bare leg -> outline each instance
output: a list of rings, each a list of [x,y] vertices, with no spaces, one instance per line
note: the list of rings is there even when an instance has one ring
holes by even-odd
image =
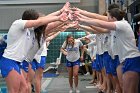
[[[32,70],[30,63],[29,65],[27,77],[27,79],[28,89],[29,93],[33,92],[32,91],[31,85],[34,80],[35,73],[33,69]]]
[[[76,64],[73,68],[73,73],[75,86],[77,89],[78,85],[78,76],[79,66],[77,65]]]
[[[122,90],[123,86],[122,74],[123,76],[122,71],[122,64],[120,64],[117,68],[117,72],[119,83]]]
[[[28,87],[27,82],[22,72],[21,74],[21,78],[20,89],[19,93],[28,93]]]
[[[71,88],[73,88],[73,68],[71,67],[67,67],[69,78],[70,89]]]
[[[114,82],[115,80],[116,88],[117,93],[122,93],[122,88],[120,86],[119,81],[117,76],[113,76]]]
[[[41,93],[41,82],[43,75],[43,69],[42,68],[38,68],[36,71],[35,76],[35,92],[37,93]]]
[[[19,93],[20,89],[20,85],[23,78],[17,71],[13,70],[12,71],[11,70],[6,78],[5,78],[8,89],[8,92],[11,93]],[[21,86],[24,87],[20,90],[24,93],[27,93],[27,87],[26,86]],[[23,80],[23,82],[24,82],[24,81]]]
[[[139,77],[139,73],[131,71],[128,71],[124,73],[123,76],[123,93],[138,93]]]
[[[112,93],[111,90],[112,92],[112,87],[111,78],[111,74],[107,74],[107,89],[106,93]]]

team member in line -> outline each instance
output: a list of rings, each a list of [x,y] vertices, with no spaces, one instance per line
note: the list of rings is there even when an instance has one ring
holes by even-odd
[[[112,30],[116,31],[116,32],[117,41],[116,39],[117,44],[115,44],[119,47],[118,50],[119,59],[121,64],[123,63],[123,93],[138,93],[138,85],[140,68],[140,64],[139,62],[140,58],[140,54],[136,45],[134,34],[132,29],[130,25],[127,21],[123,19],[125,14],[125,13],[120,10],[117,8],[113,9],[111,9],[108,14],[108,18],[109,22],[104,21],[96,19],[89,20],[78,17],[78,20],[81,22],[89,23],[88,24],[97,26],[108,29],[111,31]]]
[[[47,47],[48,47],[51,40],[55,38],[55,37],[59,35],[59,33],[64,31],[68,28],[70,27],[68,26],[62,26],[64,27],[59,27],[56,29],[54,29],[58,32],[53,31],[51,32],[56,32],[50,36],[46,35],[46,37],[45,41],[42,41],[42,43],[43,43],[41,47],[36,54],[32,63],[30,64],[32,64],[32,68],[35,72],[35,78],[34,76],[35,82],[35,91],[36,93],[40,93],[41,91],[41,82],[43,74],[43,72],[46,62],[47,58],[46,60],[47,56],[47,49],[48,51]]]
[[[33,59],[35,55],[39,49],[38,43],[36,39],[35,38],[34,47],[32,47],[30,51],[29,51],[27,56],[26,57],[26,58],[23,63],[22,66],[23,71],[25,79],[27,80],[27,82],[29,89],[29,93],[31,92],[31,84],[33,81],[35,72],[34,74],[34,72],[32,68],[31,70],[31,65],[28,63],[32,62]],[[62,24],[58,27],[55,28],[50,31],[51,26],[50,28],[51,25],[49,25],[50,23],[49,24],[48,23],[49,29],[48,26],[45,31],[46,33],[44,34],[46,34],[48,38],[45,40],[49,41],[58,35],[60,32],[59,30],[63,30],[65,29],[64,26],[64,24]],[[39,42],[40,46],[42,46],[41,42],[40,44]],[[43,36],[41,39],[42,41]],[[63,29],[62,28],[63,25]],[[41,31],[41,28],[40,29]],[[57,34],[54,34],[55,33]]]
[[[82,47],[83,45],[81,41],[76,39],[74,39],[74,37],[70,35],[68,35],[65,42],[64,42],[62,46],[61,51],[64,55],[66,55],[67,62],[66,63],[67,68],[69,76],[69,79],[70,89],[69,93],[72,93],[73,91],[73,77],[74,75],[74,80],[76,92],[77,93],[81,92],[78,90],[78,74],[80,63],[80,58],[81,58],[82,61],[83,57],[83,49]],[[80,49],[82,50],[81,57],[80,56],[80,52],[79,49]]]
[[[88,44],[84,45],[84,51],[86,51],[89,56],[90,54],[91,62],[92,60],[92,65],[93,75],[92,73],[93,76],[93,80],[90,81],[90,84],[92,84],[96,83],[95,79],[96,75],[96,69],[95,71],[96,65],[95,61],[96,59],[96,53],[97,49],[96,44],[96,35],[94,34],[90,34],[90,33],[86,31],[86,33],[87,35],[79,39],[81,40],[81,39],[86,41],[86,43]]]
[[[2,76],[5,78],[9,93],[18,93],[22,92],[23,93],[27,93],[27,87],[26,82],[21,72],[20,71],[20,63],[24,60],[26,56],[28,51],[30,50],[33,45],[34,41],[34,38],[29,38],[34,36],[29,36],[34,34],[31,33],[34,33],[34,29],[35,29],[40,26],[48,24],[50,22],[57,21],[61,21],[67,18],[64,14],[60,16],[49,16],[39,17],[39,13],[31,9],[32,10],[27,10],[23,13],[22,18],[22,19],[17,20],[13,22],[9,30],[7,38],[7,47],[4,52],[2,59],[0,61],[0,67]],[[30,44],[26,44],[27,41],[28,43],[30,39],[33,42]]]

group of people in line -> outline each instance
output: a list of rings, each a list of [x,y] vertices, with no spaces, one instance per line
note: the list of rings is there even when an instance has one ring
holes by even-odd
[[[22,18],[14,21],[9,29],[7,36],[7,45],[2,56],[0,60],[0,67],[1,73],[6,82],[7,87],[8,89],[8,93],[31,93],[31,84],[35,85],[35,93],[41,93],[41,81],[43,73],[47,58],[47,48],[50,41],[54,38],[60,33],[65,31],[69,28],[81,29],[92,33],[84,37],[77,39],[70,35],[68,35],[62,46],[60,50],[66,57],[66,65],[68,72],[70,89],[69,93],[73,93],[73,91],[79,93],[80,91],[78,88],[78,74],[80,63],[83,59],[83,55],[85,51],[89,54],[92,60],[92,65],[94,74],[96,71],[99,85],[99,89],[106,93],[138,93],[139,78],[140,66],[140,53],[136,45],[135,37],[132,29],[129,23],[124,19],[125,14],[126,13],[119,9],[118,5],[114,4],[109,6],[107,12],[103,15],[98,14],[89,12],[78,8],[71,8],[70,4],[68,1],[63,7],[63,8],[55,12],[51,13],[47,15],[43,14],[32,9],[26,10],[22,13]],[[88,49],[82,44],[81,40],[85,39],[90,41],[87,43]]]

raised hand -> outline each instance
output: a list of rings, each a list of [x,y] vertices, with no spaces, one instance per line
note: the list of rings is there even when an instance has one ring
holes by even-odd
[[[69,11],[70,7],[70,4],[71,3],[67,2],[66,3],[61,10],[61,12],[65,12]]]
[[[59,17],[60,17],[60,20],[64,22],[68,20],[68,16],[67,13],[63,12]]]
[[[64,26],[67,28],[74,28],[78,25],[78,21],[74,21],[70,22],[66,25]]]

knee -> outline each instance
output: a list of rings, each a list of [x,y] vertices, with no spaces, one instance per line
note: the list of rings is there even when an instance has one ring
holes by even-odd
[[[23,93],[28,93],[29,88],[28,85],[28,84],[24,86],[25,87],[21,89],[23,89]]]
[[[78,77],[78,73],[74,73],[73,75],[74,77]]]

